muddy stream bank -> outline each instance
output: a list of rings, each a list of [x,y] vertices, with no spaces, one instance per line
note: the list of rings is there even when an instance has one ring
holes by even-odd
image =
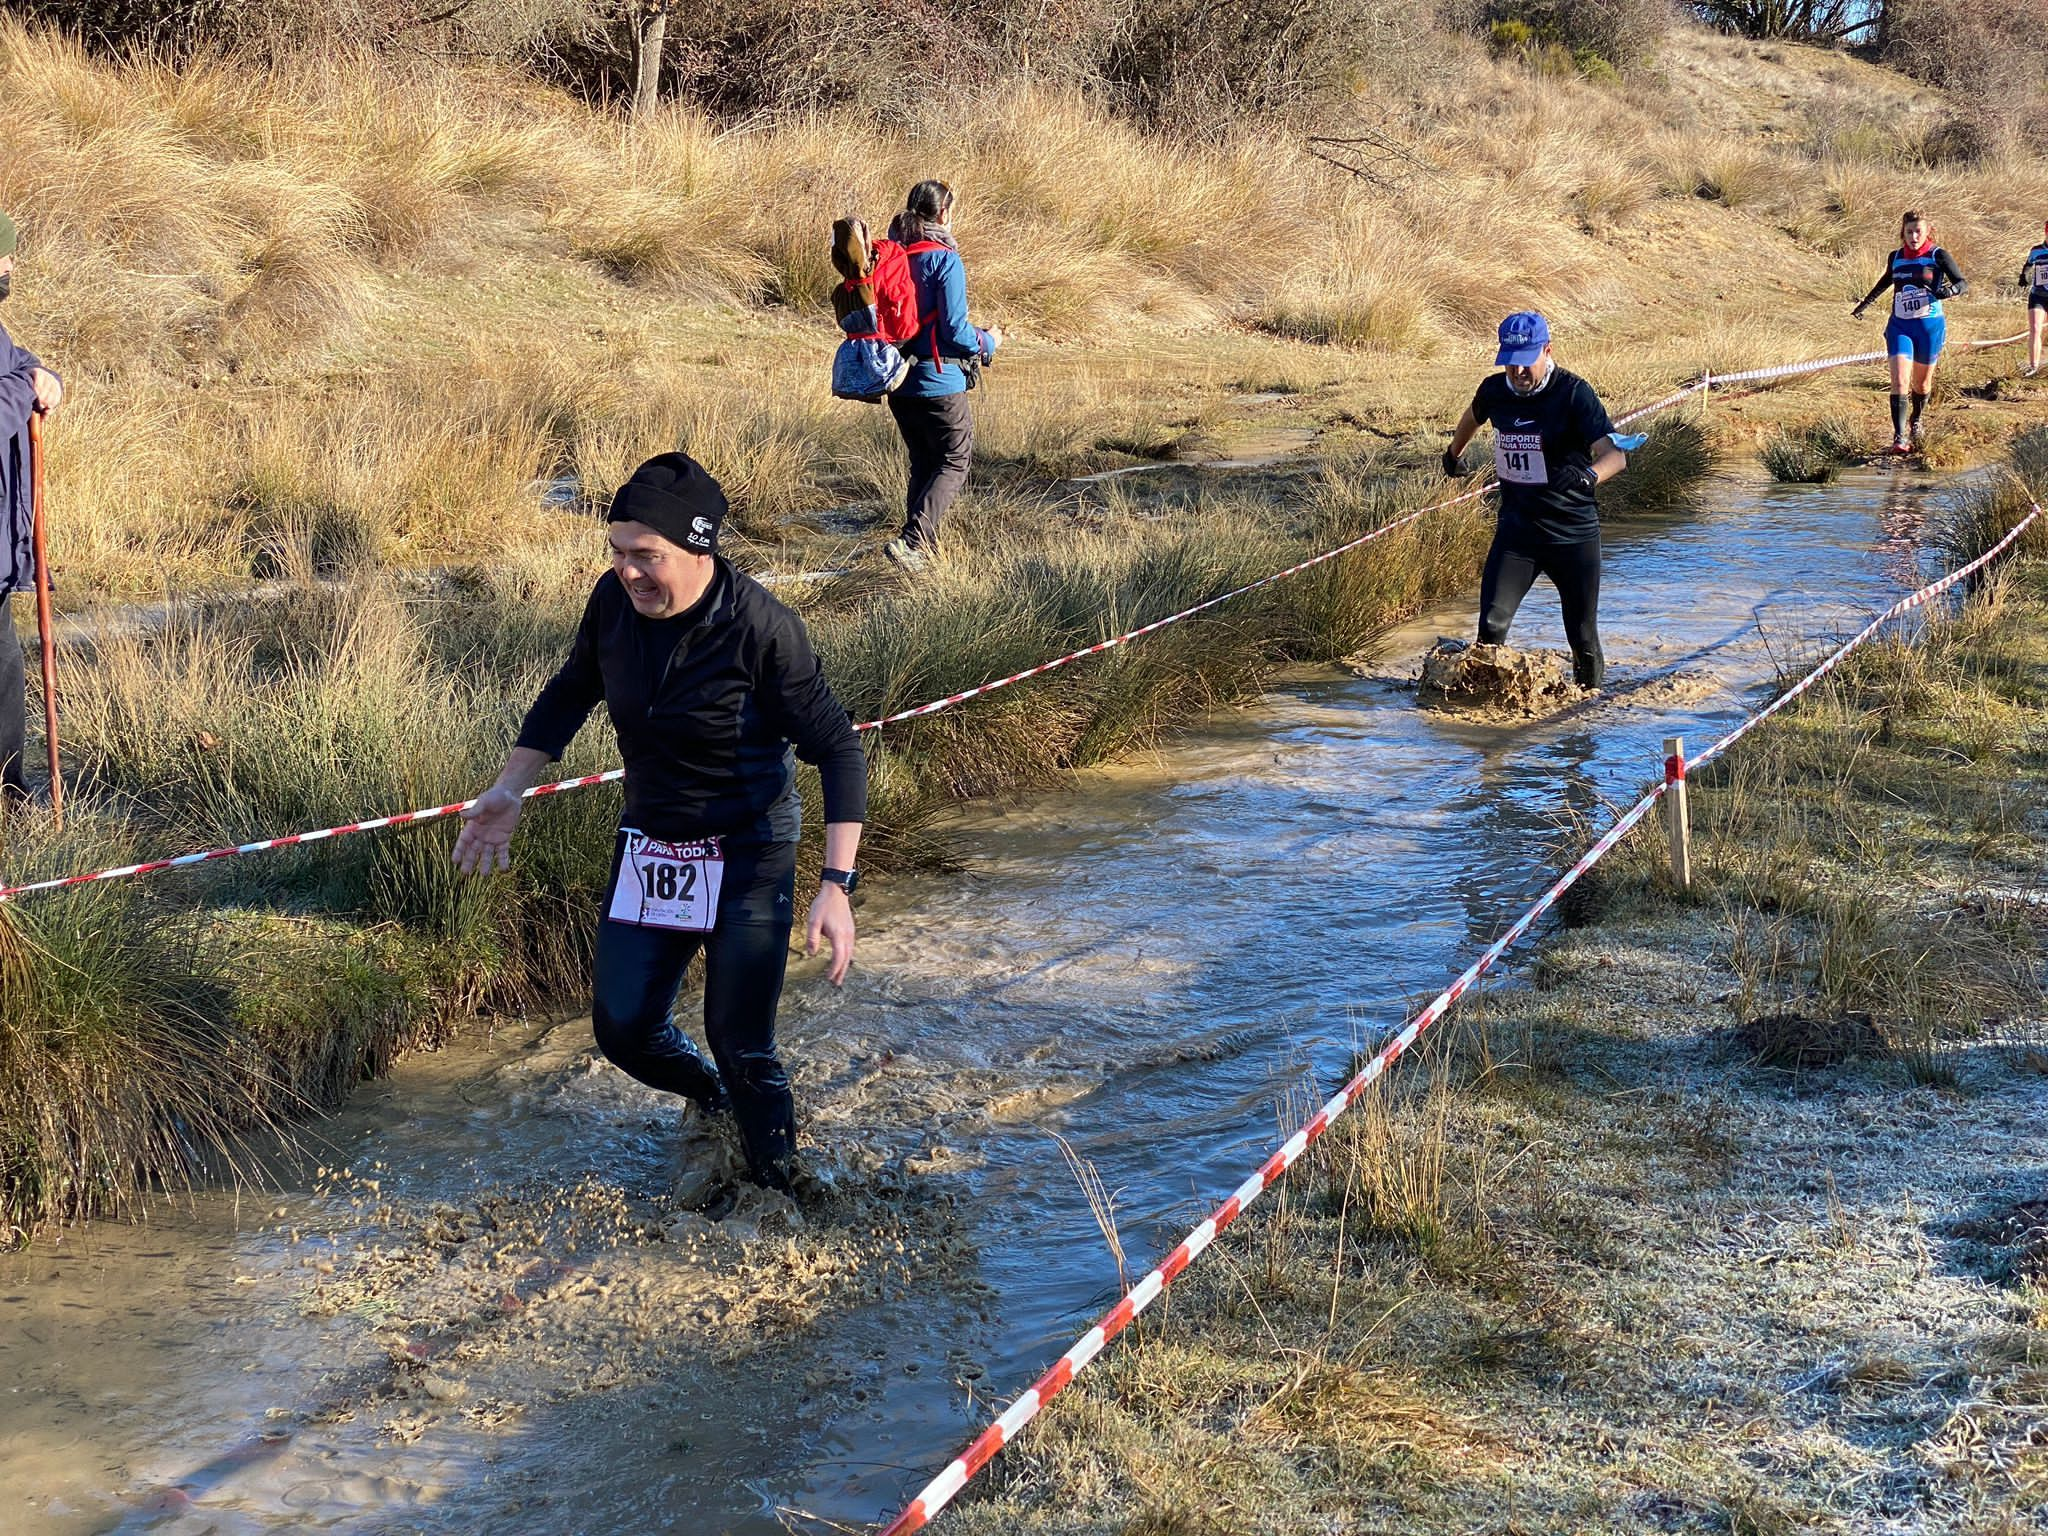
[[[1054,1132],[1110,1190],[1134,1274],[1265,1154],[1310,1072],[1331,1083],[1357,1045],[1448,979],[1526,903],[1578,837],[1571,827],[1652,777],[1667,733],[1702,741],[1738,716],[1775,670],[1865,616],[1915,575],[1926,479],[1885,470],[1818,487],[1718,486],[1699,516],[1633,524],[1610,537],[1603,607],[1611,676],[1607,695],[1539,725],[1488,727],[1420,713],[1403,683],[1432,637],[1468,631],[1470,599],[1393,633],[1363,674],[1300,678],[1158,753],[1021,802],[965,807],[955,830],[968,873],[901,883],[866,901],[856,975],[835,995],[812,963],[793,967],[784,1031],[811,1142],[838,1192],[814,1211],[749,1198],[722,1224],[689,1214],[687,1196],[718,1143],[592,1056],[584,1021],[500,1029],[411,1062],[302,1135],[309,1160],[263,1157],[269,1193],[213,1194],[160,1211],[147,1226],[68,1233],[0,1261],[0,1532],[344,1530],[465,1532],[508,1518],[533,1531],[820,1531],[884,1518],[1116,1295],[1116,1268]],[[1518,644],[1561,646],[1554,595],[1543,585],[1525,607]]]

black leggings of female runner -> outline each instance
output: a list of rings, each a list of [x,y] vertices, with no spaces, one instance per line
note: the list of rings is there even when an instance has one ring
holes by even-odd
[[[1479,642],[1494,645],[1505,644],[1518,609],[1539,575],[1549,578],[1559,592],[1566,639],[1573,655],[1575,680],[1583,688],[1598,688],[1604,683],[1604,659],[1597,629],[1601,550],[1598,538],[1569,544],[1513,539],[1505,530],[1497,532],[1484,567],[1480,601]]]

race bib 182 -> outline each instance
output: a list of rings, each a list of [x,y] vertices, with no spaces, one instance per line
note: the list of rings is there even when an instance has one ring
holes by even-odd
[[[690,932],[710,932],[715,925],[724,864],[718,839],[681,843],[664,842],[629,828],[624,830],[625,846],[607,914],[613,921]]]
[[[1913,320],[1925,318],[1929,315],[1933,300],[1928,290],[1916,287],[1902,287],[1896,291],[1894,313],[1895,318]]]
[[[1503,482],[1522,485],[1546,485],[1549,478],[1540,433],[1505,432],[1497,430],[1494,438],[1496,476]]]

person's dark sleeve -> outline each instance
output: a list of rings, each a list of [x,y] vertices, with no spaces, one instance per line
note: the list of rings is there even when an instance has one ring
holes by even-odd
[[[1889,260],[1886,268],[1875,285],[1855,307],[1859,309],[1866,307],[1875,300],[1892,285],[1893,278]]]
[[[1488,386],[1491,381],[1490,375],[1477,388],[1470,404],[1470,408],[1475,421],[1478,425],[1486,425],[1489,421]]]
[[[1607,409],[1595,390],[1587,381],[1580,379],[1573,400],[1573,419],[1575,427],[1589,451],[1601,438],[1611,436],[1615,430]]]
[[[37,403],[32,374],[41,365],[36,356],[14,342],[4,329],[0,329],[0,440],[25,426]]]
[[[847,712],[828,685],[800,619],[788,614],[765,648],[760,686],[768,709],[801,758],[819,769],[826,823],[861,822],[866,820],[867,761]]]
[[[552,760],[559,760],[593,709],[603,698],[603,685],[596,644],[600,585],[588,600],[567,659],[540,692],[523,722],[515,745],[545,753]]]
[[[1937,295],[1943,298],[1957,297],[1967,293],[1968,283],[1951,254],[1944,247],[1935,253],[1936,264],[1945,287]]]

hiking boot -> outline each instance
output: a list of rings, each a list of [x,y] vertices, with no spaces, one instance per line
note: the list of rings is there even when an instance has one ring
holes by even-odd
[[[929,558],[924,551],[901,538],[889,541],[884,547],[885,556],[908,571],[915,573],[923,572],[929,565]]]

